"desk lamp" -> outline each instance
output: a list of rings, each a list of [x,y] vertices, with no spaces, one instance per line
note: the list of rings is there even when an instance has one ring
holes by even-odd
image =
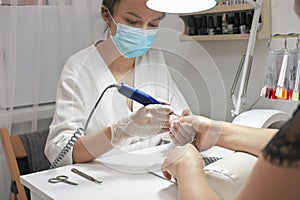
[[[215,6],[217,1],[213,0],[147,0],[146,4],[150,9],[162,12],[171,13],[190,13],[202,11],[207,10]]]

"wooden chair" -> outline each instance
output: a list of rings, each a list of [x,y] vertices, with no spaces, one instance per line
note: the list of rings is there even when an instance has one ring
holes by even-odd
[[[20,183],[20,171],[17,163],[17,159],[20,158],[26,158],[27,156],[24,146],[19,136],[17,135],[11,135],[11,137],[8,133],[8,130],[5,128],[0,128],[0,138],[2,143],[2,147],[5,154],[12,181],[15,185],[17,190],[17,194],[13,194],[15,193],[11,192],[10,199],[13,200],[27,200],[27,196],[26,195],[24,186]]]

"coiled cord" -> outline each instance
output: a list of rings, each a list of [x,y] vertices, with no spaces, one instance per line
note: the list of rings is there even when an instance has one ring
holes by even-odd
[[[84,130],[81,128],[80,128],[75,131],[77,132],[74,132],[72,136],[66,145],[59,154],[54,160],[51,165],[50,168],[51,169],[56,168],[59,164],[64,158],[72,148],[77,141],[82,134],[83,136]]]
[[[84,135],[85,131],[86,131],[91,118],[94,112],[103,96],[106,91],[111,88],[117,88],[121,85],[117,84],[112,84],[108,86],[107,86],[101,94],[94,106],[89,115],[85,124],[84,129],[83,128],[79,128],[74,132],[72,136],[65,146],[51,164],[50,169],[56,168],[59,164],[73,147],[81,135]]]

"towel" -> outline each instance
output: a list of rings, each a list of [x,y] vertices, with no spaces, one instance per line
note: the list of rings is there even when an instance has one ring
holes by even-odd
[[[45,129],[45,130],[28,133],[20,135],[20,137],[23,143],[26,152],[30,171],[33,172],[49,169],[50,164],[44,153],[44,149],[47,139],[49,131],[49,129]]]

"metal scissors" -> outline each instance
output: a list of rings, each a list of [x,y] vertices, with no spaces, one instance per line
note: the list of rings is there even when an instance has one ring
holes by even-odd
[[[70,177],[63,175],[59,175],[61,176],[56,176],[58,177],[48,179],[48,182],[51,183],[55,184],[61,182],[66,183],[72,185],[77,185],[79,184],[71,181],[66,180]]]

